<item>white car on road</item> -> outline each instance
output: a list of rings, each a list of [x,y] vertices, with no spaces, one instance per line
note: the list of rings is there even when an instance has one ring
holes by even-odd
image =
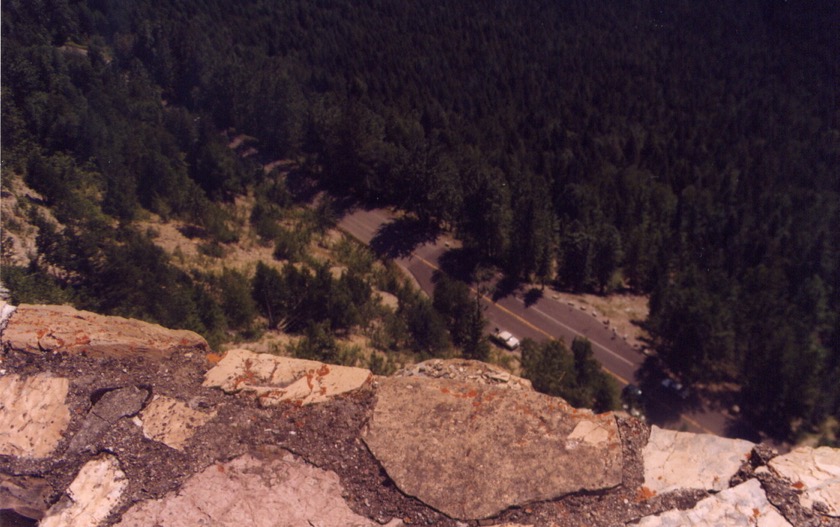
[[[507,349],[512,351],[517,349],[521,342],[508,331],[499,331],[498,327],[491,336],[491,339]]]

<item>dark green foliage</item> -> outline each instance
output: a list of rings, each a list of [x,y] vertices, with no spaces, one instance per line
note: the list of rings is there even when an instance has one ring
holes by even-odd
[[[367,324],[371,315],[370,305],[372,290],[364,278],[352,272],[343,273],[338,279],[333,278],[327,265],[318,265],[314,271],[288,263],[280,272],[260,262],[252,281],[251,294],[262,315],[266,317],[270,328],[280,327],[291,332],[299,332],[313,324],[325,323],[334,331],[346,331],[352,327]]]
[[[405,322],[409,335],[409,346],[415,351],[426,356],[439,357],[444,356],[449,350],[450,345],[444,320],[433,307],[432,302],[420,293],[405,290],[400,296],[400,306],[399,313]]]
[[[472,293],[467,285],[443,274],[439,274],[436,281],[433,299],[433,306],[446,322],[453,344],[461,348],[465,358],[480,360],[487,360],[489,356],[489,346],[484,331],[486,321],[483,315],[484,310],[478,293]]]
[[[229,269],[224,269],[219,279],[219,288],[221,292],[221,307],[230,326],[235,329],[248,329],[257,315],[257,306],[251,294],[249,281],[245,275],[238,271]]]
[[[327,322],[315,323],[313,322],[308,325],[301,340],[292,348],[293,355],[298,358],[321,361],[331,364],[338,363],[340,353],[336,339]]]
[[[602,369],[593,355],[590,342],[585,339],[576,338],[573,342],[571,353],[563,341],[553,340],[540,344],[526,338],[522,343],[522,366],[525,377],[531,380],[535,389],[543,393],[561,397],[574,406],[579,407],[591,408],[597,412],[602,412],[616,409],[618,405],[618,390],[613,380]]]
[[[836,121],[836,4],[830,0],[809,3],[723,0],[714,4],[569,0],[480,3],[468,1],[381,3],[286,1],[82,2],[33,7],[23,1],[2,3],[2,141],[4,165],[22,171],[71,230],[41,233],[46,262],[66,264],[58,282],[87,296],[99,292],[86,284],[106,257],[121,260],[105,215],[127,222],[146,209],[201,226],[221,244],[235,239],[229,219],[211,200],[229,200],[251,183],[265,190],[264,174],[226,148],[226,129],[251,135],[263,153],[297,159],[327,188],[352,194],[367,204],[400,206],[425,223],[453,226],[469,252],[501,268],[512,279],[554,280],[571,289],[604,292],[623,285],[652,295],[650,326],[670,365],[691,380],[746,380],[743,408],[756,418],[811,426],[840,410],[840,395],[832,378],[840,369],[839,302],[840,144]],[[749,376],[775,367],[781,387],[764,391]],[[274,212],[262,210],[255,222],[262,237],[275,240]],[[314,229],[325,230],[336,217],[329,206],[318,213]],[[410,301],[399,316],[420,335],[420,325]],[[260,191],[270,204],[285,207],[289,196]],[[394,278],[383,278],[392,293],[400,288]],[[287,242],[281,257],[295,252]]]
[[[22,303],[41,304],[61,304],[68,303],[71,297],[68,291],[58,286],[52,277],[36,266],[24,267],[14,266],[4,262],[0,269],[0,282],[9,289],[11,296],[10,301],[14,306]]]
[[[300,229],[291,230],[280,227],[276,232],[275,237],[275,248],[273,254],[274,258],[280,260],[288,260],[291,262],[296,262],[301,260],[305,256],[307,247],[309,242],[309,233],[304,230]]]

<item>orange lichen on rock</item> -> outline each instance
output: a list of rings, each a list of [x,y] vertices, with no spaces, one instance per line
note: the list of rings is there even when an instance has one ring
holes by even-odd
[[[219,363],[222,359],[222,355],[215,353],[211,352],[206,354],[206,358],[209,363],[214,365]]]
[[[656,496],[656,492],[652,490],[645,486],[641,486],[638,491],[636,497],[636,501],[639,502],[646,501]]]

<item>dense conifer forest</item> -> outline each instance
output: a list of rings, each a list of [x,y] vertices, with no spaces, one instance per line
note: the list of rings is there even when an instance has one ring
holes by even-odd
[[[2,4],[2,171],[19,174],[43,196],[65,228],[61,233],[41,220],[40,264],[24,268],[3,267],[3,280],[22,298],[65,300],[102,311],[133,315],[206,332],[237,324],[237,309],[258,310],[275,300],[246,294],[251,285],[244,277],[214,285],[173,268],[149,239],[129,226],[143,209],[200,226],[220,245],[237,238],[221,205],[253,186],[261,188],[263,222],[288,198],[256,164],[228,150],[220,132],[230,129],[254,137],[262,153],[296,160],[328,190],[373,205],[396,205],[426,223],[452,228],[472,260],[500,268],[510,280],[535,280],[569,290],[606,293],[625,288],[651,295],[648,327],[668,367],[690,382],[735,381],[743,386],[744,411],[770,432],[784,436],[840,417],[840,110],[838,92],[840,6],[834,1],[727,0],[711,2],[548,0],[455,1],[245,0],[8,0]],[[351,277],[343,287],[351,304],[366,293]],[[259,280],[293,280],[289,271],[282,277],[262,268]],[[299,280],[337,284],[317,273]]]

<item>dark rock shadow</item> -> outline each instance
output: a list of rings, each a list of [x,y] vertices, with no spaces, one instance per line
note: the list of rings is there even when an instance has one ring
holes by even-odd
[[[434,243],[440,234],[440,228],[435,225],[430,225],[415,218],[403,217],[382,225],[372,239],[370,245],[374,252],[380,256],[393,259],[409,256],[417,246],[427,243]]]

